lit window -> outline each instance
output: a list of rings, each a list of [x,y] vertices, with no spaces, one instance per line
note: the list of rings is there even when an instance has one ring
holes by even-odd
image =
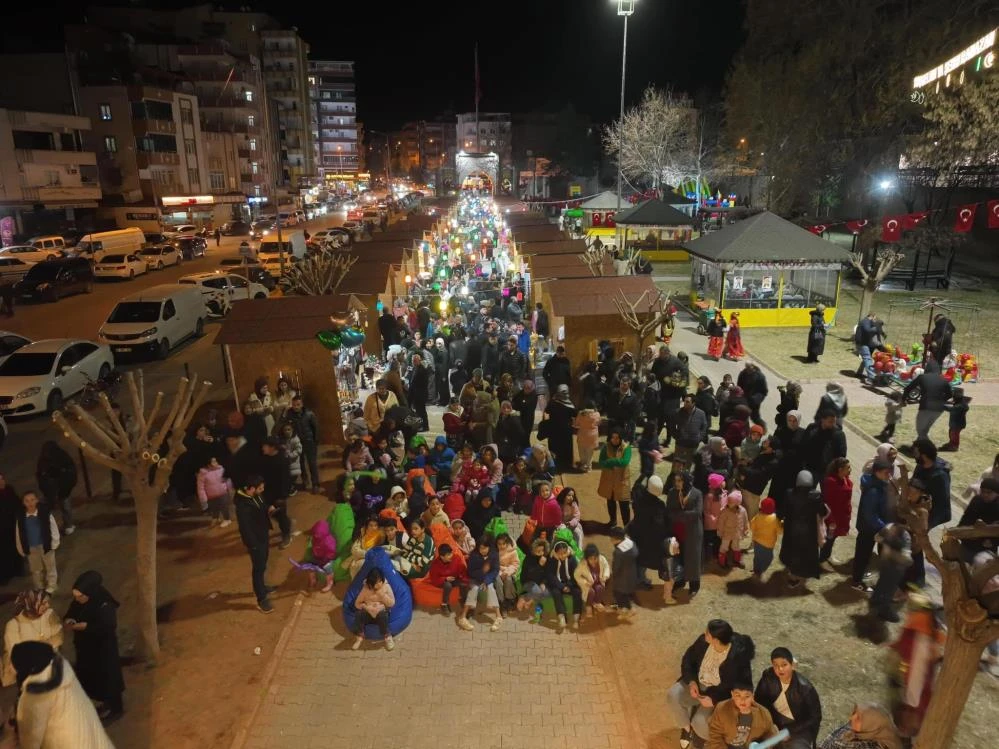
[[[99,109],[100,119],[103,121],[112,121],[111,104],[103,103],[99,105]]]
[[[247,123],[249,127],[254,127],[255,125],[255,115],[251,114],[247,116]]]
[[[253,93],[251,90],[247,90],[244,92],[245,96],[245,100],[248,102],[252,102],[253,100]]]
[[[257,141],[255,138],[251,138],[250,140],[249,138],[249,150],[252,151],[256,151],[257,149]]]
[[[118,149],[117,148],[117,141],[115,136],[105,136],[104,140],[104,144],[106,152],[111,153],[116,153]]]
[[[258,162],[251,162],[251,171],[254,175],[258,174],[259,170]]]

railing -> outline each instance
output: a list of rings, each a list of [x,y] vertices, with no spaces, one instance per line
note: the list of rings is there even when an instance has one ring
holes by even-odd
[[[145,119],[133,119],[133,132],[138,137],[148,134],[176,134],[176,124],[173,120]]]
[[[97,161],[95,152],[85,151],[34,149],[15,149],[15,161],[23,164],[27,163],[70,166],[89,165],[96,165]]]
[[[180,155],[175,152],[160,152],[138,151],[136,154],[137,165],[141,168],[147,168],[151,166],[176,166],[180,164]]]
[[[22,199],[27,200],[47,201],[54,200],[99,200],[102,196],[101,187],[85,185],[73,186],[51,185],[42,187],[26,187],[21,189]]]

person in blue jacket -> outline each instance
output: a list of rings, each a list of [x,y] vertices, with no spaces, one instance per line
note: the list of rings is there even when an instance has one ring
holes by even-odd
[[[435,488],[440,489],[450,485],[451,466],[455,457],[455,451],[448,445],[446,436],[440,435],[436,437],[433,449],[429,451],[428,461],[437,474],[437,484]]]
[[[469,587],[464,606],[457,623],[460,628],[467,631],[473,630],[474,626],[467,617],[475,611],[480,594],[485,594],[487,601],[487,609],[493,613],[493,620],[489,631],[496,631],[500,628],[502,617],[499,611],[499,602],[494,585],[499,571],[499,557],[493,538],[483,533],[477,542],[476,548],[469,556],[467,563]]]
[[[874,548],[876,536],[890,520],[887,489],[887,484],[893,469],[892,465],[889,461],[879,458],[873,462],[871,473],[863,475],[861,479],[861,494],[856,522],[857,536],[852,574],[853,588],[868,594],[873,589],[864,582]]]

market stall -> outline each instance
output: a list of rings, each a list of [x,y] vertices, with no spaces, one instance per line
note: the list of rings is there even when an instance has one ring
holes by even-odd
[[[849,252],[769,212],[763,212],[682,244],[691,256],[691,306],[717,306],[727,318],[738,310],[742,327],[765,327],[772,326],[809,327],[811,311],[820,303],[826,306],[825,319],[828,324],[835,321],[843,265],[849,263]]]
[[[690,216],[659,200],[646,200],[629,209],[623,210],[615,216],[619,244],[626,248],[634,246],[641,250],[644,257],[651,261],[687,261],[688,252],[682,248],[682,244],[691,240],[694,235],[694,221]]]
[[[612,243],[616,234],[615,223],[615,214],[619,207],[624,210],[631,205],[627,200],[619,199],[618,194],[612,191],[605,191],[583,202],[576,209],[568,209],[562,213],[575,221],[575,217],[569,216],[568,211],[580,211],[579,218],[584,232],[587,238],[601,237],[603,242]],[[568,220],[565,226],[570,226]]]

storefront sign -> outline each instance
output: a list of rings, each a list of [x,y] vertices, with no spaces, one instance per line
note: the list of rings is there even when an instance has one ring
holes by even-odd
[[[761,282],[761,289],[767,291],[772,290],[773,284],[773,276],[763,276]]]
[[[996,44],[998,28],[993,30],[945,62],[920,75],[914,77],[913,82],[914,89],[919,89],[942,78],[946,80],[946,85],[950,85],[950,75],[978,56],[984,55],[975,68],[985,67],[990,69],[995,63],[995,55],[991,50]]]
[[[214,205],[214,196],[210,195],[202,196],[171,196],[161,198],[162,205],[166,207],[178,207],[198,205]]]
[[[14,218],[10,216],[6,216],[0,219],[0,243],[4,247],[14,245],[15,223]]]
[[[582,196],[582,186],[577,184],[569,184],[569,196],[574,198]]]
[[[132,221],[156,221],[160,218],[156,212],[128,212],[126,215],[126,219]]]

